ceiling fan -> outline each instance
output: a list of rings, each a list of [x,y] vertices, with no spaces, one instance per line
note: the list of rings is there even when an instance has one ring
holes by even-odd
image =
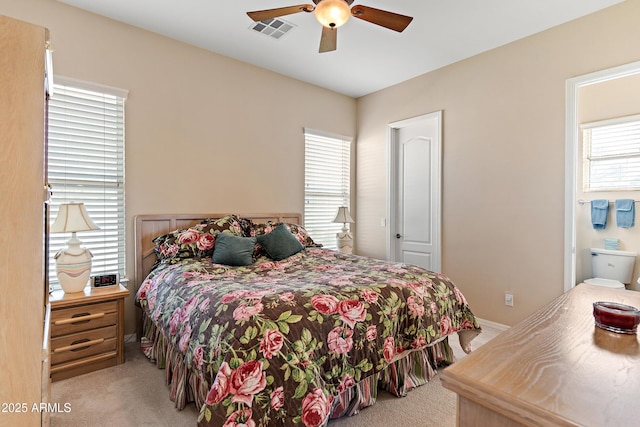
[[[336,50],[337,42],[337,28],[344,24],[351,16],[401,33],[414,18],[407,16],[362,5],[350,6],[354,0],[312,0],[316,5],[306,4],[249,12],[246,13],[253,21],[258,22],[300,12],[314,12],[316,18],[322,25],[322,31],[319,52],[322,53]]]

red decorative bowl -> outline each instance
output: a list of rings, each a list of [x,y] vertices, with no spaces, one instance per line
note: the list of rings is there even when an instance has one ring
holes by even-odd
[[[593,302],[593,314],[596,326],[606,330],[618,333],[622,333],[633,334],[637,332],[637,328],[640,323],[640,310],[632,306],[627,305],[615,302]]]

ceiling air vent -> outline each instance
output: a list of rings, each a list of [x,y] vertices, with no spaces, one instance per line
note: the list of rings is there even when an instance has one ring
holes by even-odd
[[[255,23],[250,27],[251,29],[269,36],[276,39],[279,39],[289,31],[294,28],[294,25],[279,18],[269,19]]]

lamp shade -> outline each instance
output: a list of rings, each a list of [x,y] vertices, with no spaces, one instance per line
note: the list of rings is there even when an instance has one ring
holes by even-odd
[[[50,228],[50,232],[74,232],[100,229],[90,218],[83,203],[77,203],[72,202],[60,205],[56,219]]]
[[[337,214],[333,222],[338,223],[354,223],[353,219],[350,215],[348,208],[343,206],[344,207],[339,207]]]
[[[351,12],[349,6],[345,0],[321,0],[316,6],[314,12],[316,18],[324,27],[331,28],[336,28],[342,25],[348,20],[351,15]]]

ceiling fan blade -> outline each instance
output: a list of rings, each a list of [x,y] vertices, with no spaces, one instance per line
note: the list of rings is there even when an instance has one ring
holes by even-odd
[[[256,22],[301,12],[311,12],[314,10],[314,6],[310,4],[303,4],[299,5],[272,9],[263,10],[259,11],[247,12],[247,14],[250,18]]]
[[[356,5],[351,10],[352,16],[366,21],[401,33],[409,24],[413,18],[408,16],[403,15],[378,9],[366,6]]]
[[[336,50],[337,46],[337,28],[331,28],[322,26],[322,31],[320,43],[319,53],[322,53]]]

